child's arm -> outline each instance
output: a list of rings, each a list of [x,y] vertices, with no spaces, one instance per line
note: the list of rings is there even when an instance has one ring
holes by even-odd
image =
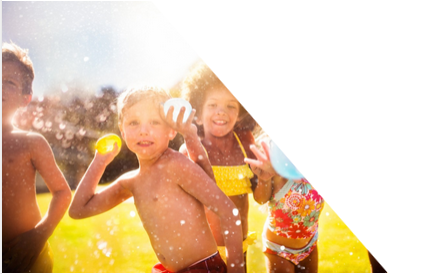
[[[34,228],[20,235],[3,246],[3,250],[15,255],[15,257],[8,266],[15,271],[22,272],[28,272],[31,267],[39,255],[48,239],[52,234],[66,212],[71,200],[71,191],[62,173],[56,163],[51,149],[44,137],[38,134],[31,133],[27,135],[28,137],[28,145],[31,156],[31,163],[43,178],[52,196],[47,213]]]
[[[114,150],[105,154],[101,154],[96,151],[95,156],[88,169],[84,175],[76,191],[69,210],[70,217],[77,219],[93,216],[104,212],[119,204],[132,196],[131,192],[122,186],[122,181],[129,173],[125,174],[101,191],[96,193],[96,188],[104,172],[106,167],[114,158],[118,154],[119,150],[116,144]]]
[[[221,228],[223,232],[224,241],[227,251],[227,262],[228,272],[244,272],[243,252],[242,243],[243,238],[240,217],[239,213],[234,204],[217,186],[211,178],[197,165],[188,161],[181,166],[177,164],[176,168],[181,172],[177,172],[180,176],[180,185],[185,191],[198,200],[205,206],[216,214],[220,219]]]
[[[245,162],[249,164],[254,174],[258,176],[258,183],[253,193],[254,194],[254,198],[258,203],[263,204],[269,200],[272,194],[272,177],[276,175],[276,173],[273,168],[270,161],[269,146],[264,142],[262,142],[263,151],[260,151],[255,145],[251,145],[251,149],[258,160],[246,158]]]
[[[176,122],[173,121],[173,107],[169,108],[167,115],[164,114],[164,110],[162,106],[160,106],[160,116],[167,122],[170,127],[179,133],[184,137],[185,145],[181,146],[180,152],[185,155],[190,159],[201,167],[211,179],[215,180],[212,168],[210,162],[197,134],[197,128],[192,122],[194,118],[196,111],[197,110],[193,109],[190,115],[185,123],[182,122],[185,111],[185,107],[182,107],[178,115]]]

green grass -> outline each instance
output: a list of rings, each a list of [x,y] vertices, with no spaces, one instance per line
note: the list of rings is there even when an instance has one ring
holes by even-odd
[[[82,220],[73,220],[66,214],[49,240],[54,254],[54,272],[84,272],[101,273],[124,272],[150,272],[153,265],[158,262],[149,242],[149,238],[143,228],[133,203],[125,202],[108,212],[94,217]],[[351,272],[370,273],[370,266],[366,249],[326,203],[320,218],[319,239],[318,245],[319,255],[319,272],[328,273],[340,273]],[[266,217],[266,213],[260,207],[250,196],[250,209],[249,230],[257,232],[258,238],[257,244],[250,247],[248,251],[248,272],[259,273],[266,272],[264,257],[262,251],[261,234]],[[48,194],[38,194],[37,198],[42,212],[46,212],[52,195]]]

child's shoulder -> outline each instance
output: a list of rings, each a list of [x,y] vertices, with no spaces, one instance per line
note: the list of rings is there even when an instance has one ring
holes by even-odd
[[[169,148],[164,154],[163,157],[163,162],[167,164],[163,165],[170,170],[180,170],[185,171],[186,168],[191,166],[195,164],[187,157],[183,154],[177,151],[173,150]]]
[[[20,129],[15,129],[10,133],[12,134],[4,134],[3,137],[3,142],[12,142],[22,147],[31,148],[33,147],[37,149],[38,148],[42,149],[48,144],[44,136],[38,133],[29,131],[25,131]]]

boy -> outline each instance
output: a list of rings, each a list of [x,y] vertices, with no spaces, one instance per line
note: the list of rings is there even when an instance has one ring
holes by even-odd
[[[13,125],[13,116],[17,109],[24,107],[32,100],[32,82],[34,78],[34,69],[26,51],[14,44],[3,43],[2,48],[2,250],[3,254],[2,261],[2,272],[52,272],[53,263],[51,250],[47,241],[60,221],[71,201],[71,191],[63,175],[56,164],[52,151],[44,137],[39,134],[20,130]],[[47,214],[42,218],[36,199],[35,182],[36,170],[40,173],[53,196]]]
[[[161,263],[152,268],[154,272],[226,272],[226,266],[218,254],[216,245],[205,216],[204,205],[213,210],[220,217],[228,254],[228,262],[227,271],[232,272],[243,272],[242,241],[242,234],[240,226],[240,216],[232,203],[200,167],[181,154],[168,148],[168,144],[176,135],[175,129],[182,134],[188,146],[199,161],[207,161],[206,166],[210,166],[198,139],[197,128],[191,123],[195,110],[185,123],[181,122],[185,109],[181,110],[176,123],[172,119],[172,107],[165,118],[161,105],[170,97],[163,90],[149,89],[129,89],[118,98],[119,127],[123,138],[129,149],[136,154],[139,162],[139,169],[126,173],[100,192],[95,193],[97,185],[106,167],[119,152],[117,145],[114,150],[105,154],[96,153],[94,158],[78,187],[68,214],[73,218],[84,218],[105,212],[132,196],[143,225],[147,232],[154,250]]]

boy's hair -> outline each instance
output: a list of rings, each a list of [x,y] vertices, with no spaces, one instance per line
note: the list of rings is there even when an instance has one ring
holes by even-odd
[[[214,87],[222,87],[227,89],[225,86],[212,70],[203,62],[198,62],[192,69],[188,76],[184,80],[182,86],[181,97],[189,101],[193,108],[196,109],[196,117],[200,117],[202,113],[203,105],[207,95],[210,89]],[[248,113],[244,107],[239,103],[240,107],[239,112],[239,117],[246,117]],[[203,130],[199,128],[199,134],[200,136]],[[255,126],[255,124],[251,128],[251,132]],[[253,121],[252,117],[249,118]]]
[[[32,87],[32,82],[34,78],[34,71],[33,64],[28,55],[28,50],[25,50],[20,47],[12,42],[10,43],[2,43],[2,63],[9,62],[15,62],[19,64],[24,78],[22,94],[28,94],[32,95],[33,92]]]
[[[124,115],[124,111],[131,107],[137,103],[144,100],[157,105],[166,101],[172,97],[165,91],[161,88],[157,87],[146,86],[142,88],[134,88],[136,87],[129,88],[119,95],[117,100],[118,120],[120,124],[123,119]]]

